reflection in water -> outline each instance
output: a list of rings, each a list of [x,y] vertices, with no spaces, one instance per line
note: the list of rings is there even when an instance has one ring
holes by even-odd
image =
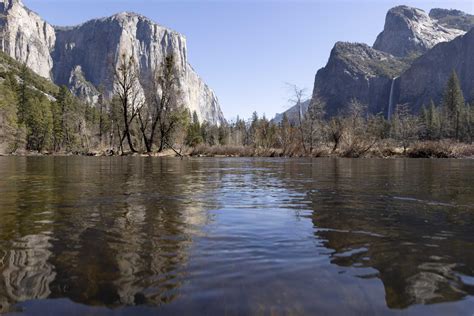
[[[48,297],[51,292],[49,287],[55,276],[52,265],[47,262],[52,253],[48,250],[50,237],[45,235],[28,235],[18,240],[13,242],[12,247],[8,254],[4,254],[1,263],[1,272],[4,283],[4,287],[0,288],[6,292],[0,291],[2,308],[6,310],[11,303],[24,301],[34,299],[43,299]]]
[[[391,308],[405,308],[414,304],[428,304],[460,300],[469,295],[474,295],[474,288],[462,281],[462,275],[472,275],[474,267],[474,237],[472,233],[472,226],[474,218],[472,200],[472,175],[456,178],[457,173],[466,171],[451,165],[437,162],[428,162],[421,166],[421,171],[416,172],[404,161],[390,162],[391,168],[386,171],[387,163],[381,163],[377,166],[361,162],[355,166],[336,159],[334,169],[325,174],[333,178],[329,185],[319,187],[319,191],[308,193],[314,211],[311,217],[315,226],[317,238],[324,240],[324,246],[335,251],[331,255],[331,262],[343,267],[371,267],[377,269],[378,273],[359,277],[381,279],[385,288],[387,306]],[[330,199],[331,194],[337,196],[337,200]],[[445,177],[452,174],[451,180]],[[420,195],[420,199],[411,197]],[[431,198],[439,199],[434,202]],[[451,190],[447,190],[451,184]]]
[[[389,160],[369,160],[191,159],[187,160],[132,158],[31,157],[27,158],[0,158],[0,312],[25,307],[33,316],[54,310],[57,315],[75,310],[77,314],[107,314],[119,307],[124,314],[293,314],[390,314],[402,311],[411,314],[468,314],[474,307],[474,252],[473,161]]]

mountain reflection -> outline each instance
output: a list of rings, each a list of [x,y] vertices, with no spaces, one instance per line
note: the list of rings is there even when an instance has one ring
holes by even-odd
[[[2,202],[17,209],[3,210],[5,220],[0,224],[1,232],[20,236],[11,243],[0,244],[0,249],[6,253],[0,262],[0,301],[4,310],[14,303],[34,299],[68,297],[74,301],[91,305],[102,305],[113,306],[147,304],[156,305],[170,302],[177,297],[182,279],[186,272],[187,253],[193,237],[198,234],[201,226],[209,221],[200,201],[192,201],[202,188],[201,180],[205,180],[205,173],[186,177],[189,172],[180,162],[142,160],[132,163],[119,160],[103,160],[97,169],[85,169],[81,160],[64,160],[60,163],[52,164],[47,160],[28,160],[22,163],[24,178],[14,180],[14,187]],[[48,234],[23,235],[25,226],[37,230],[44,229],[45,225],[52,231]],[[12,238],[8,236],[0,236],[2,243]]]
[[[469,183],[457,178],[458,183],[450,187],[451,180],[440,177],[432,177],[435,168],[443,167],[435,162],[428,162],[416,172],[406,173],[407,161],[399,161],[376,165],[360,162],[334,160],[331,168],[313,170],[313,180],[320,185],[317,191],[309,189],[307,197],[310,208],[314,210],[311,216],[317,238],[323,241],[323,246],[334,251],[330,254],[331,262],[341,267],[374,268],[379,273],[359,276],[361,278],[380,278],[385,288],[386,303],[389,308],[405,308],[414,304],[428,304],[461,300],[468,295],[474,295],[474,286],[463,282],[462,275],[474,276],[474,252],[465,249],[474,249],[474,236],[471,231],[474,220],[473,206],[469,204],[469,190],[459,190],[458,186],[469,188]],[[436,196],[436,201],[423,199]],[[411,186],[402,185],[410,182]],[[414,200],[413,196],[421,196]]]
[[[79,314],[113,314],[118,310],[125,315],[158,314],[260,315],[391,314],[402,308],[404,314],[463,314],[474,305],[474,248],[473,167],[467,161],[303,159],[199,159],[95,158],[71,157],[17,158],[3,160],[0,170],[0,312],[22,308],[61,315],[71,310]]]

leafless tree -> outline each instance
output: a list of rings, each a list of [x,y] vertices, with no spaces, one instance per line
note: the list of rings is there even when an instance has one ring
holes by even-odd
[[[296,106],[298,110],[298,126],[300,137],[301,144],[305,153],[307,153],[307,151],[305,141],[305,136],[303,124],[304,113],[303,112],[303,101],[306,95],[306,89],[299,88],[297,85],[287,83],[287,84],[291,90],[292,95],[291,96],[289,100],[290,103],[296,105]]]
[[[131,127],[132,123],[137,116],[143,104],[143,99],[140,87],[138,66],[133,57],[128,57],[122,54],[118,68],[115,71],[115,94],[119,101],[123,119],[123,133],[120,137],[120,145],[123,153],[123,148],[122,144],[126,137],[130,150],[133,152],[137,152],[133,144],[131,133]]]
[[[397,105],[391,124],[392,124],[392,136],[394,139],[399,141],[403,148],[404,154],[413,141],[417,139],[419,133],[421,128],[421,124],[419,118],[411,114],[408,105],[404,104],[402,105]]]
[[[178,113],[180,108],[179,101],[180,92],[179,87],[179,79],[175,63],[175,59],[174,55],[168,55],[164,60],[159,68],[154,73],[146,86],[146,104],[138,114],[140,129],[147,152],[151,152],[155,141],[155,136],[158,132],[160,141],[158,151],[160,152],[170,143],[170,137],[177,125],[179,121]]]
[[[347,146],[345,156],[356,157],[360,157],[371,149],[380,139],[379,134],[374,132],[374,120],[367,114],[367,106],[354,99],[349,104],[344,119],[344,136],[343,138]]]
[[[315,148],[317,140],[321,137],[323,129],[324,117],[325,112],[324,111],[325,103],[318,97],[313,97],[309,104],[308,109],[304,116],[304,121],[303,128],[305,137],[309,145],[309,153],[311,154]]]
[[[326,126],[326,130],[327,136],[330,142],[334,143],[333,144],[332,152],[335,153],[338,148],[344,134],[344,123],[341,117],[340,116],[336,116],[332,118],[331,118],[327,124]]]
[[[282,148],[284,153],[286,154],[288,153],[293,141],[293,128],[290,123],[288,117],[286,113],[284,113],[283,116],[281,123],[279,124],[278,135],[277,133],[278,138],[278,142],[279,144]]]

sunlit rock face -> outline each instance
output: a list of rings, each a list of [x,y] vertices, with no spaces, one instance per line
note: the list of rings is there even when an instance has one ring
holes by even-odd
[[[50,53],[54,47],[56,38],[55,30],[51,25],[46,22],[38,15],[25,7],[20,0],[0,0],[0,19],[1,49],[15,59],[25,64],[34,71],[40,75],[47,78],[51,78],[51,70],[53,66],[53,61]]]
[[[24,63],[41,76],[51,79],[59,85],[66,85],[79,96],[92,103],[97,100],[99,86],[103,88],[106,95],[111,96],[113,92],[114,80],[113,74],[119,63],[121,56],[133,57],[138,63],[142,77],[147,78],[161,65],[165,57],[170,54],[174,54],[179,75],[179,85],[181,89],[181,103],[192,112],[196,112],[200,120],[215,124],[222,124],[225,120],[216,95],[202,80],[187,61],[186,39],[183,35],[159,25],[144,16],[132,13],[121,13],[108,18],[92,20],[81,25],[73,27],[53,27],[27,8],[18,0],[0,0],[0,21],[2,49],[12,57]]]
[[[430,10],[429,16],[433,19],[437,19],[438,23],[446,27],[458,29],[466,31],[470,31],[474,26],[474,15],[468,14],[459,10],[447,9],[437,8],[433,8],[435,9]]]
[[[404,6],[397,6],[388,11],[383,32],[379,34],[373,46],[375,49],[389,53],[395,56],[402,57],[421,54],[430,49],[438,43],[450,41],[458,36],[463,35],[465,31],[452,27],[455,25],[444,26],[438,23],[436,19],[432,19],[427,13],[420,9]]]

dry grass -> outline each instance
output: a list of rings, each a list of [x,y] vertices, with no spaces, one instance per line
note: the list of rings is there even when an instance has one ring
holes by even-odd
[[[402,158],[406,157],[411,158],[474,158],[474,145],[445,140],[441,141],[428,141],[415,143],[404,152],[403,148],[399,147],[395,142],[389,140],[379,142],[367,150],[367,146],[351,146],[343,145],[335,152],[332,151],[332,144],[327,144],[318,146],[313,150],[311,154],[307,153],[299,146],[292,146],[284,150],[276,148],[257,148],[249,146],[219,146],[199,145],[195,147],[187,148],[183,148],[182,152],[183,156],[222,157],[334,157],[357,158]],[[59,156],[66,155],[79,155],[102,156],[116,155],[120,153],[105,151],[104,149],[96,151],[68,153],[42,153],[23,151],[18,151],[14,154],[27,156],[34,155],[46,155],[50,154]],[[161,153],[143,154],[132,154],[136,156],[169,157],[173,157],[177,156],[175,152],[170,149]]]
[[[333,153],[330,146],[322,145],[313,150],[312,154],[306,154],[300,147],[293,147],[285,150],[270,148],[257,148],[245,146],[214,146],[200,145],[192,149],[189,154],[193,156],[218,157],[334,157],[357,158],[402,158],[406,157],[413,158],[474,158],[474,145],[468,144],[462,144],[450,141],[422,142],[416,143],[405,151],[392,141],[381,142],[369,148],[365,146],[344,146]]]

